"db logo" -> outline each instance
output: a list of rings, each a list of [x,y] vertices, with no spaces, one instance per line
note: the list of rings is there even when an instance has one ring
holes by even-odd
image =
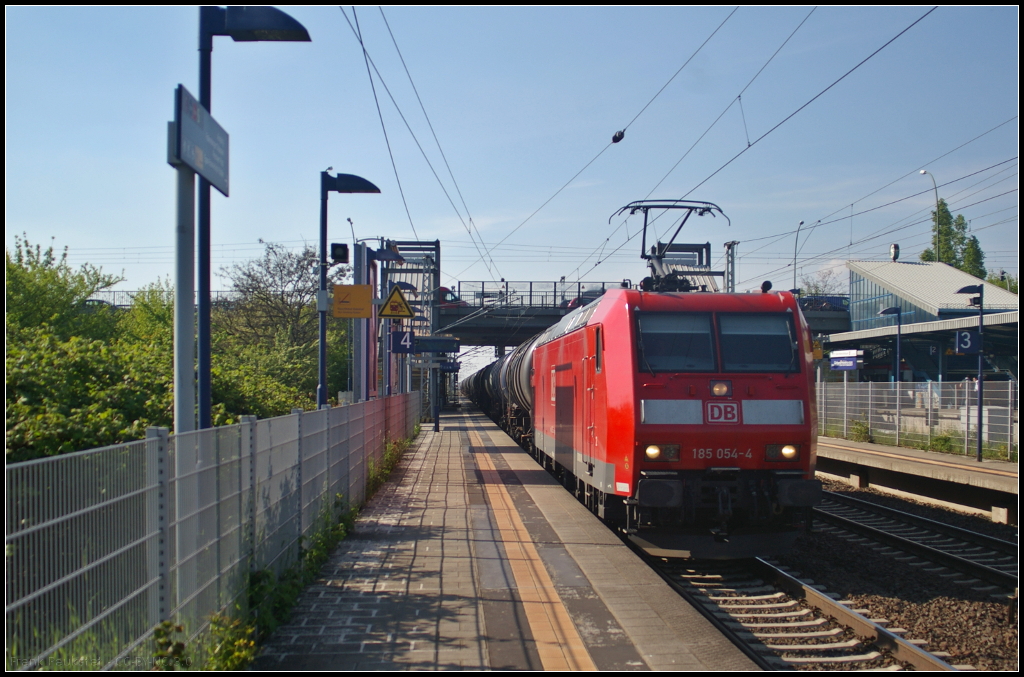
[[[732,402],[706,402],[706,419],[707,423],[728,423],[737,424],[740,422],[739,417],[739,408],[738,403]]]

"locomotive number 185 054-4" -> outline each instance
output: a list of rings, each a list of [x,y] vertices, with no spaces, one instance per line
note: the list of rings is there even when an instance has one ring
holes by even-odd
[[[694,447],[692,450],[694,459],[729,459],[752,458],[752,450],[748,448],[745,452],[737,448],[700,448]]]

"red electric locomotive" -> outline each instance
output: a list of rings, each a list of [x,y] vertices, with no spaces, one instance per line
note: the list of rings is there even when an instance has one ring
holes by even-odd
[[[792,293],[737,294],[643,290],[665,282],[655,276],[636,289],[612,290],[462,383],[464,391],[599,516],[621,528],[638,545],[653,555],[669,557],[731,558],[778,554],[789,548],[820,498],[821,486],[814,478],[816,451],[816,420],[810,332]]]

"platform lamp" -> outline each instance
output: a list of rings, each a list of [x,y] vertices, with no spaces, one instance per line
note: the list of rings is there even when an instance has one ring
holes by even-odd
[[[320,272],[318,300],[319,322],[319,374],[317,392],[317,408],[327,405],[327,378],[326,335],[328,303],[326,286],[328,265],[327,260],[327,209],[329,192],[350,193],[380,193],[380,189],[369,181],[361,177],[348,174],[339,174],[332,176],[326,171],[322,171],[320,193],[321,200],[320,221]]]
[[[932,173],[922,168],[919,173],[922,175],[928,175],[933,183],[933,188],[935,195],[935,205],[936,209],[935,214],[935,236],[934,240],[935,252],[935,260],[941,263],[941,258],[939,252],[940,243],[939,224],[939,200],[937,192],[937,185]]]
[[[879,316],[896,315],[897,323],[896,358],[895,381],[898,385],[901,381],[901,375],[900,371],[901,363],[901,322],[902,312],[899,306],[888,307],[877,312]]]
[[[304,27],[288,14],[270,6],[200,6],[199,11],[199,50],[200,54],[199,103],[212,114],[212,53],[214,36],[229,36],[235,41],[280,41],[311,42],[310,36]],[[197,232],[198,246],[197,269],[197,325],[198,353],[197,358],[198,416],[200,429],[212,427],[211,326],[211,241],[210,182],[199,176]]]
[[[978,353],[977,400],[978,424],[976,462],[982,462],[983,400],[983,308],[984,284],[964,286],[955,293],[960,294],[978,294],[970,299],[968,304],[978,306],[978,341],[977,345]]]

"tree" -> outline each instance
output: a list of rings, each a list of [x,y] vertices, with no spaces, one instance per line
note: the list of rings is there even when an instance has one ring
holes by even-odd
[[[219,352],[250,360],[252,367],[267,371],[281,381],[308,393],[315,393],[318,377],[317,369],[318,319],[316,300],[319,283],[319,255],[311,245],[296,252],[276,243],[266,243],[262,257],[221,269],[235,297],[230,304],[218,308],[214,318],[216,327],[223,333],[219,343]],[[340,341],[347,341],[347,332],[333,318],[329,318],[329,364],[329,382],[332,388],[342,386],[342,371],[348,367],[339,355],[347,353]],[[338,267],[329,272],[328,288],[342,281],[349,272],[348,267]]]
[[[319,286],[319,256],[314,248],[308,245],[296,253],[280,244],[265,243],[265,253],[259,258],[222,268],[222,275],[228,278],[235,299],[230,305],[231,312],[230,320],[223,323],[224,329],[236,336],[271,344],[282,331],[289,345],[304,345],[316,340],[318,333],[318,317],[316,309],[316,299]],[[348,269],[342,268],[330,272],[328,277],[329,289],[332,283],[340,283]]]
[[[967,241],[963,254],[961,270],[981,279],[985,279],[987,275],[987,271],[984,265],[985,256],[981,248],[977,237],[972,235]]]
[[[99,290],[106,289],[123,280],[123,278],[103,273],[102,269],[86,264],[75,270],[67,263],[67,249],[58,257],[52,245],[44,250],[40,245],[31,245],[24,236],[16,236],[14,251],[5,250],[6,268],[6,327],[33,327],[48,326],[52,332],[64,339],[77,336],[106,341],[116,332],[117,313],[113,308],[102,303],[86,304],[87,300]]]
[[[805,275],[800,278],[800,283],[803,296],[831,296],[845,293],[846,286],[843,281],[840,273],[837,273],[835,268],[825,268],[816,272],[813,276],[809,275]]]
[[[940,261],[982,279],[987,275],[984,266],[984,255],[976,236],[968,236],[969,224],[962,214],[954,219],[945,201],[940,199],[938,205],[938,213],[932,212],[933,227],[933,242],[938,241],[938,259],[933,248],[927,248],[919,255],[922,261]]]
[[[1019,282],[1019,277],[1018,277],[1000,270],[999,274],[993,273],[989,274],[986,281],[1002,288],[1006,289],[1012,293],[1018,294]]]

